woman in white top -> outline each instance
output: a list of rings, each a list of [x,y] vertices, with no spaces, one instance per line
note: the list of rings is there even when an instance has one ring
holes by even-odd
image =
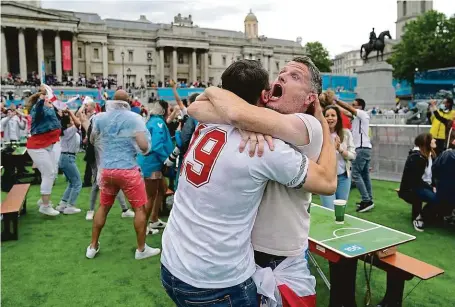
[[[347,129],[343,129],[340,110],[335,106],[329,105],[324,110],[324,114],[329,126],[330,130],[335,145],[337,160],[337,172],[338,176],[337,189],[334,195],[326,196],[320,196],[322,203],[324,207],[333,209],[334,207],[333,201],[336,199],[348,200],[351,186],[351,161],[355,159],[356,156],[352,133]]]
[[[76,156],[79,151],[80,142],[81,138],[78,132],[78,130],[81,124],[79,119],[69,110],[65,110],[61,119],[62,132],[61,137],[61,150],[62,150],[59,161],[59,166],[68,180],[68,185],[63,195],[59,204],[56,208],[59,212],[66,214],[75,214],[81,212],[81,210],[75,206],[78,197],[82,187],[82,183],[79,171],[76,164]]]

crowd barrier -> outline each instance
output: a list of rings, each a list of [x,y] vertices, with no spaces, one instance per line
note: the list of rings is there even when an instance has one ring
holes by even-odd
[[[374,115],[370,115],[370,124],[380,124],[399,125],[404,125],[406,124],[407,114],[378,114]]]
[[[405,163],[410,150],[414,147],[414,140],[416,136],[422,133],[429,132],[431,126],[427,125],[391,125],[371,124],[370,127],[371,139],[373,147],[371,161],[371,165],[372,169],[371,176],[374,179],[393,181],[400,182]]]

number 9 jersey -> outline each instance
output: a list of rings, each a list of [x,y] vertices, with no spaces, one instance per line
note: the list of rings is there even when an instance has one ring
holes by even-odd
[[[161,261],[171,274],[186,283],[198,288],[225,288],[240,284],[252,276],[255,271],[255,265],[251,237],[251,233],[259,205],[268,180],[272,180],[292,188],[300,188],[305,180],[308,168],[308,158],[280,140],[274,140],[276,150],[270,151],[267,147],[262,157],[250,157],[247,151],[240,153],[238,148],[242,138],[236,128],[226,125],[201,124],[197,127],[182,165],[179,183],[170,217],[162,239],[163,249]]]

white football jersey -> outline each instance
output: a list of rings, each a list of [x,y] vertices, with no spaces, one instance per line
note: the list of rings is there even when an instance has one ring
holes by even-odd
[[[226,125],[208,125],[204,124],[197,127],[183,163],[179,181],[179,186],[175,196],[174,205],[162,238],[163,249],[161,262],[175,277],[197,288],[224,288],[240,284],[252,276],[255,271],[255,265],[251,237],[251,232],[260,202],[268,180],[273,180],[289,187],[300,188],[304,182],[308,168],[308,158],[280,140],[275,140],[275,151],[266,150],[263,157],[249,157],[248,152],[239,153],[240,134],[234,127]]]

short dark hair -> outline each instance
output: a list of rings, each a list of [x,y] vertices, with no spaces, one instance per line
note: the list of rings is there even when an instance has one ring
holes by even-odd
[[[310,81],[312,90],[319,95],[320,94],[322,93],[322,77],[321,77],[319,69],[317,67],[313,62],[310,57],[306,56],[299,56],[301,57],[296,57],[292,59],[292,61],[300,63],[306,65],[310,73]]]
[[[366,105],[366,101],[365,103],[364,99],[360,98],[356,98],[355,101],[357,101],[360,106],[361,106],[362,110],[364,110]]]
[[[221,77],[222,83],[222,88],[230,91],[248,102],[249,104],[256,105],[261,95],[261,92],[269,88],[269,76],[267,72],[258,61],[244,59],[232,63],[223,73]]]
[[[193,103],[196,99],[198,97],[199,93],[194,93],[192,94],[188,97],[188,101],[191,103]]]

